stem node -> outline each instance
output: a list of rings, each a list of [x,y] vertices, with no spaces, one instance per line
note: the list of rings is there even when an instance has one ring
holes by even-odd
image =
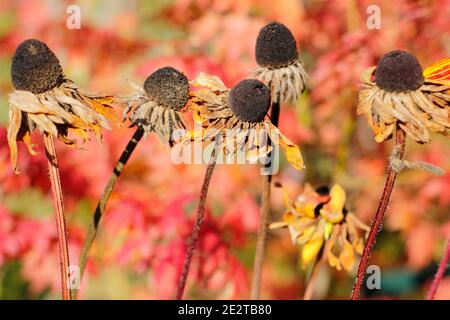
[[[396,180],[397,174],[390,164],[389,164],[386,181],[373,223],[371,227],[359,265],[356,280],[353,289],[351,297],[352,300],[358,300],[360,296],[360,292],[373,247],[375,243],[377,234],[382,228],[382,224]],[[394,148],[393,155],[397,160],[402,160],[405,152],[405,133],[401,128],[397,127],[396,132],[396,144]]]

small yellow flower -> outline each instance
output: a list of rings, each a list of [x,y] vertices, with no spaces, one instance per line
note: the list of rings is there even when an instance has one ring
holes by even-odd
[[[405,51],[393,51],[384,55],[376,67],[369,68],[361,75],[362,88],[360,92],[357,112],[366,116],[374,132],[376,141],[381,142],[391,137],[397,126],[403,130],[409,137],[419,143],[430,143],[430,131],[447,135],[450,130],[450,59],[445,59],[431,66],[423,71],[421,66],[415,57]]]
[[[58,138],[67,145],[73,146],[77,143],[68,137],[70,131],[79,136],[84,141],[89,138],[88,132],[93,132],[98,139],[102,138],[101,128],[110,129],[108,120],[116,120],[112,107],[115,99],[112,95],[91,93],[65,78],[57,57],[43,42],[31,39],[21,43],[17,48],[12,61],[11,73],[13,85],[15,89],[9,96],[10,109],[9,113],[8,140],[10,151],[11,162],[15,172],[19,172],[17,161],[17,141],[23,141],[32,155],[36,155],[31,140],[31,132],[37,128],[42,133],[49,134]]]
[[[301,262],[304,267],[318,257],[322,251],[330,265],[340,271],[343,267],[347,271],[352,269],[355,263],[355,255],[361,255],[364,247],[364,238],[361,234],[361,229],[367,235],[370,228],[363,223],[353,214],[347,211],[345,207],[346,196],[345,191],[338,185],[334,185],[329,191],[327,187],[314,190],[307,184],[304,190],[293,203],[289,201],[285,191],[284,200],[287,210],[284,215],[283,221],[272,223],[269,228],[273,229],[283,227],[287,227],[290,233],[293,244],[300,245],[302,250],[301,257]]]
[[[200,74],[191,84],[198,89],[191,92],[188,106],[193,113],[195,121],[201,124],[204,130],[192,132],[187,136],[181,144],[182,147],[194,141],[201,143],[205,142],[218,144],[225,155],[232,156],[242,151],[248,161],[254,162],[261,158],[266,157],[272,150],[272,145],[278,145],[285,151],[288,161],[298,170],[304,169],[304,163],[299,148],[286,137],[269,121],[265,119],[270,106],[270,90],[260,81],[253,79],[244,80],[239,83],[231,90],[225,86],[221,80],[217,77],[204,74]]]

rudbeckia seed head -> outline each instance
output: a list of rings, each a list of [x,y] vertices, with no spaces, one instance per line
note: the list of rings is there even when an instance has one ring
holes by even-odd
[[[409,91],[418,89],[424,82],[422,67],[416,58],[412,55],[404,51],[397,50],[386,53],[379,61],[375,72],[375,81],[377,86],[389,92],[402,91]]]
[[[144,89],[149,97],[159,104],[168,108],[178,111],[184,107],[188,101],[189,85],[187,77],[182,73],[171,67],[165,67],[159,69],[150,75],[146,80],[144,84]]]
[[[272,22],[261,29],[256,42],[256,48],[255,53],[257,62],[261,67],[272,68],[280,68],[289,65],[297,59],[298,59],[298,54],[296,46],[296,42],[290,30],[282,24],[277,22]]]
[[[266,85],[260,81],[255,79],[246,79],[234,86],[230,92],[229,100],[230,106],[235,116],[242,121],[254,123],[262,122],[270,107],[270,92]]]
[[[22,90],[31,92],[37,94],[50,90],[58,86],[63,82],[64,78],[63,72],[58,59],[54,53],[50,50],[46,44],[38,40],[32,39],[28,39],[18,46],[12,59],[11,74],[13,85],[16,90]]]

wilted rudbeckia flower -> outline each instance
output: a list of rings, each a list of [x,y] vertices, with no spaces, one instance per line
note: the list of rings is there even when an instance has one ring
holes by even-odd
[[[446,135],[450,129],[450,83],[449,71],[450,59],[446,59],[428,68],[424,72],[416,58],[407,52],[397,50],[386,53],[375,67],[368,68],[361,76],[362,88],[359,94],[358,114],[365,114],[375,134],[375,141],[381,142],[391,137],[398,125],[409,137],[419,143],[430,143],[430,131]]]
[[[260,68],[254,71],[254,76],[259,79],[271,89],[273,102],[286,103],[295,103],[298,99],[299,95],[305,90],[308,80],[308,76],[299,58],[295,39],[289,29],[281,23],[276,22],[272,22],[261,29],[257,39],[255,51],[256,60]]]
[[[274,229],[284,227],[288,228],[290,233],[292,242],[302,244],[305,237],[309,239],[309,237],[315,229],[315,225],[317,222],[317,217],[319,213],[316,208],[321,204],[329,200],[329,187],[319,189],[323,191],[321,195],[308,184],[306,184],[302,193],[298,196],[294,202],[291,201],[286,191],[283,192],[283,201],[287,211],[285,213],[283,217],[283,221],[275,222],[270,225],[270,229]]]
[[[272,150],[272,145],[278,145],[285,149],[289,162],[298,170],[304,169],[303,159],[298,147],[281,134],[279,130],[269,121],[265,120],[266,115],[270,107],[270,91],[261,81],[254,79],[249,79],[241,81],[230,90],[223,83],[218,77],[201,74],[192,82],[194,86],[201,87],[191,91],[188,105],[194,116],[195,122],[202,124],[202,129],[191,132],[185,136],[179,146],[182,149],[193,142],[201,146],[205,144],[214,146],[214,150],[210,157],[201,192],[195,223],[190,237],[190,241],[178,286],[177,299],[181,299],[183,296],[190,265],[195,249],[204,215],[207,192],[215,164],[221,153],[228,157],[243,154],[246,160],[255,161],[261,158],[265,158]]]
[[[128,98],[128,106],[124,114],[130,113],[129,118],[133,126],[137,126],[142,128],[146,135],[151,132],[156,133],[162,142],[171,146],[173,145],[174,141],[173,133],[177,130],[185,129],[185,125],[179,113],[188,101],[189,87],[189,82],[185,75],[172,67],[164,67],[151,74],[146,80],[143,87],[132,83],[130,84],[138,91]]]
[[[186,104],[188,100],[189,88],[189,83],[184,74],[171,67],[165,67],[157,70],[148,77],[144,83],[143,88],[136,84],[130,83],[138,91],[127,98],[127,107],[123,115],[130,114],[129,118],[133,126],[137,128],[121,155],[116,164],[112,174],[104,190],[94,213],[80,256],[80,277],[82,277],[84,272],[90,249],[95,239],[101,218],[105,210],[109,198],[117,181],[130,157],[142,137],[152,132],[156,133],[160,139],[162,143],[172,146],[175,142],[174,131],[186,128],[180,116],[180,112]]]
[[[283,227],[287,227],[290,233],[293,244],[301,245],[302,249],[301,261],[304,266],[308,264],[316,258],[322,251],[327,259],[330,266],[334,267],[338,270],[344,269],[349,270],[352,268],[355,262],[355,254],[362,254],[364,246],[364,237],[361,236],[361,230],[368,232],[369,228],[354,215],[346,210],[345,205],[346,196],[345,191],[338,185],[334,185],[329,191],[327,187],[314,190],[307,184],[302,194],[292,204],[285,191],[284,200],[287,210],[284,215],[283,221],[272,223],[269,228],[273,229]]]
[[[254,79],[247,79],[240,82],[229,90],[218,77],[200,74],[192,84],[203,88],[192,92],[189,105],[194,113],[194,118],[206,128],[202,133],[194,132],[183,142],[186,144],[192,141],[201,142],[213,142],[219,144],[219,149],[223,150],[226,155],[232,155],[239,151],[244,151],[247,159],[254,161],[268,155],[272,149],[271,144],[281,146],[285,151],[289,162],[297,169],[304,169],[304,163],[299,148],[286,137],[269,121],[264,119],[270,107],[270,93],[268,89],[261,81]]]
[[[98,139],[102,138],[101,128],[111,129],[107,119],[116,119],[112,107],[114,100],[112,95],[91,93],[65,78],[58,59],[45,43],[34,39],[30,39],[21,43],[17,48],[12,60],[11,74],[14,90],[9,96],[10,109],[9,114],[8,141],[10,148],[12,166],[17,174],[19,171],[17,161],[17,140],[24,142],[31,154],[35,155],[30,135],[35,128],[39,129],[41,133],[46,133],[58,138],[67,145],[75,145],[75,141],[68,137],[69,130],[78,135],[85,141],[88,137],[88,132],[94,132]]]

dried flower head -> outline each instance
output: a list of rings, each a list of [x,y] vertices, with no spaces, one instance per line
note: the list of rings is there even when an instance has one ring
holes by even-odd
[[[404,51],[396,50],[388,53],[383,56],[378,63],[375,72],[375,81],[377,86],[389,92],[415,90],[419,88],[423,84],[424,80],[422,68],[417,59],[412,55]]]
[[[17,140],[24,142],[31,154],[35,154],[31,140],[31,133],[36,127],[41,133],[50,134],[70,146],[76,145],[76,141],[68,137],[70,131],[81,137],[84,142],[89,138],[88,132],[94,132],[98,139],[102,138],[101,128],[111,129],[107,121],[116,119],[112,107],[115,98],[111,95],[91,93],[79,87],[71,81],[65,78],[58,60],[54,53],[42,41],[30,39],[21,43],[17,48],[12,60],[11,76],[15,90],[9,94],[10,109],[9,114],[8,141],[10,148],[12,165],[16,173],[19,172],[17,161]]]
[[[171,67],[163,67],[151,74],[144,83],[144,90],[152,100],[159,104],[179,112],[186,104],[188,100],[189,86],[187,77],[182,73]]]
[[[232,89],[227,88],[218,77],[203,74],[199,74],[193,82],[194,87],[201,87],[190,93],[191,97],[188,106],[193,112],[195,121],[202,124],[203,128],[202,132],[191,132],[184,140],[183,146],[193,141],[198,142],[213,142],[219,145],[219,149],[223,150],[226,155],[232,155],[239,151],[244,151],[247,159],[253,162],[268,155],[272,149],[272,145],[279,145],[285,150],[288,160],[296,169],[304,169],[303,160],[299,149],[287,138],[269,121],[265,117],[270,106],[270,94],[268,88],[260,81],[253,79],[243,80]]]
[[[361,75],[362,88],[359,94],[358,114],[365,114],[375,134],[375,141],[381,142],[391,137],[397,125],[411,138],[420,143],[427,143],[431,140],[430,131],[446,135],[450,129],[450,88],[448,68],[450,64],[450,59],[443,60],[423,71],[419,63],[414,56],[403,51],[393,51],[384,55],[376,67],[369,68]]]
[[[230,107],[236,117],[242,121],[254,123],[263,121],[270,107],[270,93],[267,87],[260,81],[253,79],[247,79],[240,82],[230,91],[229,100]]]
[[[299,58],[295,40],[290,30],[282,24],[277,22],[272,22],[261,29],[256,42],[255,54],[257,63],[260,67],[254,72],[254,76],[259,79],[271,89],[273,101],[278,101],[281,103],[294,103],[298,100],[299,94],[305,90],[308,77]]]
[[[355,263],[355,254],[362,254],[365,237],[361,235],[371,230],[352,213],[347,211],[345,207],[346,195],[344,190],[339,185],[335,185],[330,189],[325,187],[314,190],[310,185],[306,185],[303,191],[293,203],[284,189],[284,201],[286,208],[283,221],[272,223],[269,228],[274,229],[287,226],[293,243],[302,247],[301,262],[304,267],[314,260],[322,250],[328,261],[329,265],[339,270],[344,269],[351,270]]]
[[[129,118],[133,126],[141,127],[145,132],[145,136],[151,132],[156,133],[162,142],[171,146],[175,143],[174,132],[177,130],[185,130],[185,125],[179,112],[186,104],[188,100],[189,88],[189,82],[185,75],[172,67],[164,67],[151,74],[146,80],[143,87],[130,82],[137,92],[127,98],[127,108],[123,115],[129,114]]]
[[[287,66],[297,60],[298,54],[295,40],[290,30],[283,24],[276,22],[272,22],[261,29],[256,42],[255,54],[257,63],[262,67],[273,68],[278,68]]]
[[[58,86],[64,81],[64,77],[62,69],[56,56],[48,47],[45,43],[34,39],[30,39],[23,42],[18,46],[12,60],[11,76],[14,88],[17,90],[22,90],[31,92],[37,94],[50,90]]]

